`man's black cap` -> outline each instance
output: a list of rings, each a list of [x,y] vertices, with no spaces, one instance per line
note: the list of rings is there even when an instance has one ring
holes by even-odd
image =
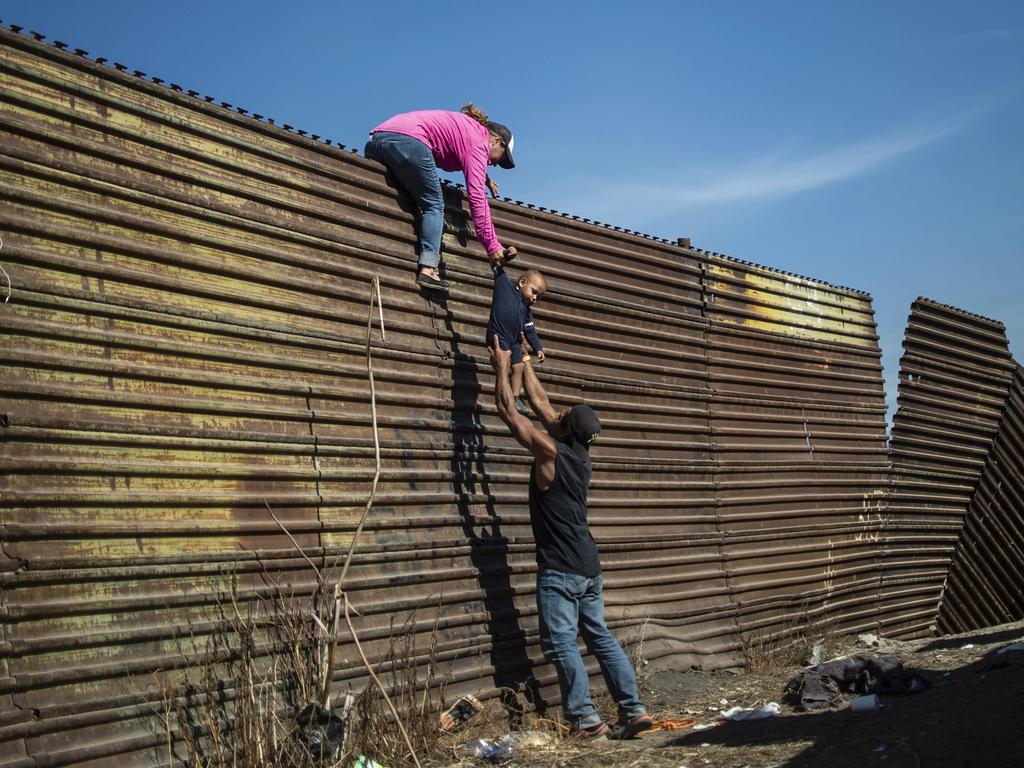
[[[574,441],[588,447],[596,440],[601,431],[601,424],[595,412],[589,405],[579,404],[572,407],[564,420],[565,427]]]
[[[504,142],[506,149],[505,153],[501,159],[496,163],[501,167],[507,169],[511,169],[515,167],[512,155],[514,140],[513,134],[507,127],[502,124],[494,122],[488,122],[487,127],[490,132],[499,136]]]

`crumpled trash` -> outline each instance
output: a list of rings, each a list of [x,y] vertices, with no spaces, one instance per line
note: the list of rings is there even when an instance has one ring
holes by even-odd
[[[879,709],[881,705],[877,694],[871,694],[853,698],[850,703],[850,709],[854,711],[871,711]]]
[[[554,748],[558,746],[558,737],[553,731],[544,731],[532,730],[516,734],[515,742],[518,749],[525,750],[542,750]]]
[[[363,755],[359,755],[352,767],[353,768],[385,768],[387,767]]]
[[[501,762],[511,759],[515,751],[516,743],[515,737],[510,734],[506,734],[496,741],[492,742],[484,739],[474,739],[467,744],[474,756],[495,763]]]
[[[900,642],[889,639],[880,637],[872,633],[864,633],[856,636],[857,643],[862,646],[872,648],[883,654],[889,654],[897,652],[900,646]]]
[[[814,643],[811,651],[807,659],[807,665],[816,665],[821,663],[824,650],[823,643],[819,641]]]
[[[332,760],[336,758],[344,739],[345,723],[331,711],[312,703],[302,709],[296,717],[296,723],[299,727],[298,736],[305,745],[312,757],[319,760]]]
[[[449,732],[463,725],[482,711],[484,707],[477,698],[470,694],[459,699],[447,710],[440,717],[440,728],[442,732]]]
[[[781,713],[781,708],[779,704],[775,702],[771,702],[759,708],[744,708],[737,706],[721,712],[721,717],[725,719],[734,721],[766,719],[773,717]]]

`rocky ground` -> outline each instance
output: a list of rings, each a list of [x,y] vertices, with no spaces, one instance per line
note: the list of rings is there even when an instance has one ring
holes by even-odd
[[[817,713],[800,712],[782,701],[783,686],[802,666],[779,666],[752,674],[715,673],[696,671],[651,673],[643,682],[644,696],[657,720],[697,719],[693,728],[650,732],[629,742],[600,741],[581,743],[542,734],[519,744],[505,765],[526,768],[806,768],[855,768],[1012,767],[1024,765],[1024,649],[999,651],[1024,640],[1024,621],[972,633],[910,642],[883,641],[849,648],[849,653],[897,655],[906,668],[920,673],[932,686],[919,694],[881,697],[882,708],[874,711],[852,711],[848,694],[839,709]],[[720,719],[720,711],[734,706],[757,707],[772,701],[782,704],[782,713],[769,719],[733,722]],[[487,762],[469,755],[461,736],[451,744],[452,766],[483,765]],[[472,736],[495,739],[503,734],[499,717],[489,722],[484,719],[473,730]]]

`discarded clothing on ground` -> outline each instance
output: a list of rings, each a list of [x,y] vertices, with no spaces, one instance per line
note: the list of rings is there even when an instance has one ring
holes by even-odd
[[[850,692],[860,694],[899,694],[916,693],[929,688],[928,682],[918,674],[906,671],[900,661],[894,656],[869,657],[865,656],[852,656],[846,658],[822,663],[802,671],[788,682],[785,689],[786,700],[806,710],[820,710],[836,706],[841,701],[841,692]]]
[[[805,670],[789,681],[785,690],[785,698],[792,703],[797,704],[803,709],[809,711],[827,709],[837,706],[843,698],[837,685],[828,674],[813,673],[809,670]]]

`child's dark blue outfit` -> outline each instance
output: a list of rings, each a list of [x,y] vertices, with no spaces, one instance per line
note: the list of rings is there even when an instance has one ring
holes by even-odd
[[[524,362],[519,340],[520,332],[524,333],[528,342],[534,353],[541,351],[543,347],[535,330],[531,308],[524,300],[517,286],[507,275],[502,266],[493,266],[494,282],[491,310],[485,342],[491,347],[496,336],[499,340],[500,349],[511,351],[511,363],[515,365]]]

